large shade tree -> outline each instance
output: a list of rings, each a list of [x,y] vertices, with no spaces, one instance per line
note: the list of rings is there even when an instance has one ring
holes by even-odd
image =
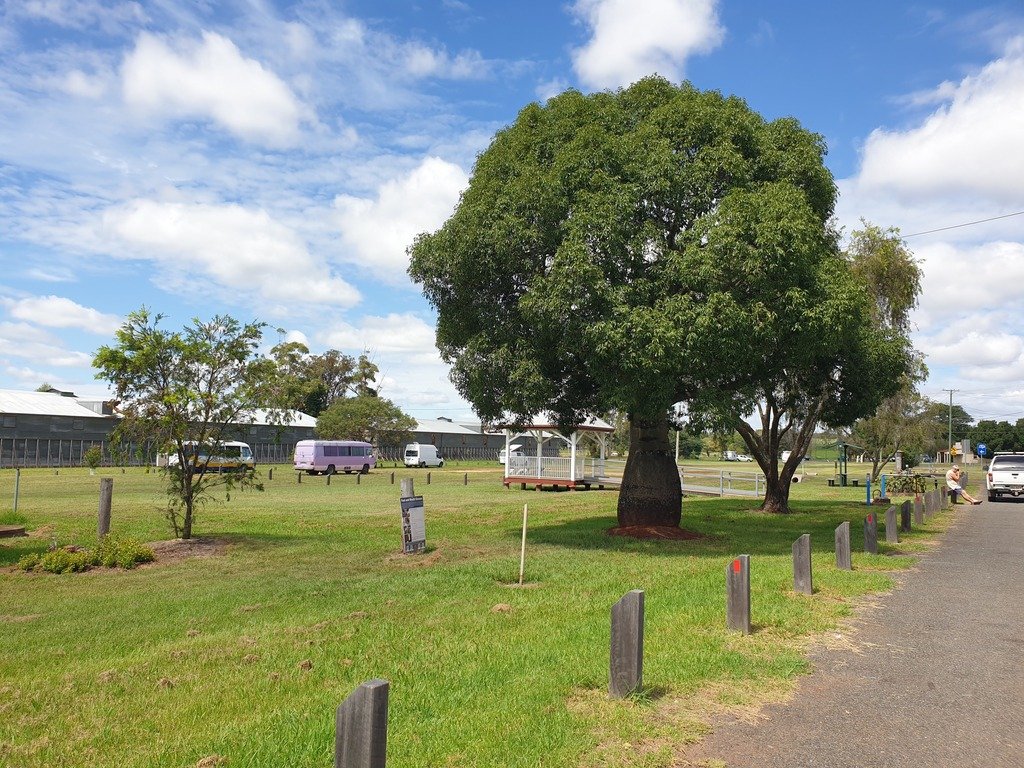
[[[918,362],[908,336],[910,311],[915,307],[920,288],[920,269],[895,230],[884,230],[865,223],[864,228],[853,233],[846,254],[833,249],[816,263],[817,277],[804,283],[788,280],[791,303],[765,306],[757,324],[758,338],[749,353],[764,364],[755,379],[726,394],[710,389],[699,394],[691,410],[710,421],[734,426],[766,476],[765,511],[788,513],[790,484],[818,426],[849,427],[859,419],[874,414],[881,404],[913,380]],[[709,242],[709,250],[717,251],[719,269],[741,270],[748,245],[759,241],[769,223],[753,211],[723,224]],[[780,452],[787,445],[792,452],[780,466]],[[747,417],[752,409],[755,415],[754,424]]]
[[[526,419],[548,409],[565,428],[591,413],[626,412],[630,425],[630,447],[618,504],[619,525],[679,525],[682,494],[669,435],[672,405],[714,392],[719,402],[775,370],[770,354],[780,323],[795,332],[808,316],[822,336],[813,345],[845,343],[851,335],[830,329],[847,312],[862,309],[828,224],[836,198],[833,180],[823,163],[824,143],[790,118],[767,122],[739,99],[649,77],[624,90],[586,95],[571,90],[545,103],[528,105],[480,157],[456,211],[438,232],[419,236],[411,249],[410,273],[438,312],[437,343],[457,387],[485,420]]]

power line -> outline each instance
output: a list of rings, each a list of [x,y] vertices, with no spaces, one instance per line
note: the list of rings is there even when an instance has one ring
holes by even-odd
[[[974,221],[943,227],[901,236],[904,239],[944,231],[970,226],[1016,216],[1024,215],[1024,211],[1011,213],[1002,215]]]

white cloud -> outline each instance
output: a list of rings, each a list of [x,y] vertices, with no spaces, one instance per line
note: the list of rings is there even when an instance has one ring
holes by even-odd
[[[92,356],[85,353],[65,349],[56,338],[30,324],[3,322],[0,325],[0,347],[7,356],[28,359],[35,365],[66,367],[91,367]]]
[[[63,90],[70,95],[88,99],[98,99],[107,93],[108,83],[104,77],[96,75],[89,75],[76,69],[66,75],[60,85]]]
[[[360,300],[359,292],[347,282],[333,274],[325,263],[311,255],[302,239],[291,229],[275,220],[264,210],[253,210],[237,205],[192,204],[138,200],[126,205],[109,209],[102,217],[105,232],[132,248],[134,257],[150,260],[160,265],[163,280],[174,287],[199,287],[195,281],[212,280],[216,286],[274,301],[293,312],[317,304],[352,306]]]
[[[128,105],[140,111],[173,119],[207,118],[243,139],[266,142],[271,145],[292,145],[297,139],[304,108],[286,84],[275,74],[253,59],[244,57],[232,41],[216,33],[204,32],[201,41],[178,41],[175,47],[150,34],[141,34],[134,49],[125,59],[122,70],[124,99]]]
[[[428,157],[406,176],[388,181],[381,185],[374,199],[350,196],[338,196],[335,201],[343,242],[351,252],[345,257],[389,283],[405,282],[408,262],[406,251],[418,233],[434,231],[441,226],[454,209],[460,194],[468,183],[468,177],[460,167],[435,157]]]
[[[971,331],[962,334],[954,331],[919,339],[918,346],[928,357],[929,362],[944,364],[969,365],[979,367],[1003,367],[1018,361],[1024,348],[1024,342],[1019,336],[1004,332],[987,334]]]
[[[559,94],[567,89],[568,83],[564,80],[560,78],[554,78],[554,79],[540,83],[535,90],[536,95],[541,101],[545,101]]]
[[[347,324],[334,324],[330,330],[324,334],[322,340],[329,346],[343,349],[368,350],[376,354],[388,355],[396,353],[409,353],[417,355],[427,355],[429,360],[439,360],[438,353],[435,346],[435,328],[412,313],[391,313],[385,316],[367,316],[362,319],[362,325],[358,327]]]
[[[1024,130],[1024,38],[1017,38],[1008,45],[1005,55],[954,85],[945,82],[932,92],[928,98],[944,98],[943,105],[920,124],[903,130],[876,129],[865,143],[859,182],[865,190],[891,190],[898,195],[928,196],[973,193],[1014,204],[1020,202],[1020,180],[1024,175],[1024,153],[1019,150]]]
[[[61,328],[71,328],[108,336],[113,334],[122,323],[121,317],[114,315],[103,313],[91,308],[83,306],[69,299],[53,295],[24,298],[19,300],[7,299],[2,302],[12,317],[46,327]]]
[[[643,3],[632,0],[577,0],[571,11],[592,30],[592,37],[584,46],[573,52],[573,64],[579,78],[587,86],[600,89],[623,86],[655,72],[673,81],[683,80],[687,58],[695,54],[709,52],[719,45],[725,35],[717,16],[717,0],[647,0]]]

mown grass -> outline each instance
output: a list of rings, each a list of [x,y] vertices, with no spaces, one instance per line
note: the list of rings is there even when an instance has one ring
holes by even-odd
[[[807,639],[849,615],[852,598],[891,587],[890,571],[911,565],[913,558],[890,556],[918,549],[945,524],[942,515],[877,557],[855,551],[853,573],[834,568],[833,529],[850,519],[856,551],[865,508],[862,488],[828,488],[822,475],[794,487],[794,515],[762,515],[748,499],[686,499],[683,525],[703,537],[685,542],[639,541],[605,535],[615,522],[615,492],[564,493],[505,491],[495,465],[436,469],[428,487],[425,472],[383,469],[365,477],[305,478],[300,486],[288,468],[278,466],[264,493],[246,492],[201,510],[195,531],[222,544],[220,554],[113,571],[57,576],[0,569],[0,764],[16,766],[189,766],[216,754],[239,766],[326,766],[332,764],[334,708],[362,681],[379,676],[390,681],[389,766],[669,766],[676,745],[699,736],[707,710],[780,696],[805,669]],[[114,476],[113,531],[148,541],[168,539],[161,475],[137,470],[85,470],[22,470],[19,512],[34,537],[0,541],[0,566],[13,566],[21,555],[57,543],[95,544],[99,475]],[[607,700],[609,609],[628,589],[646,590],[644,692],[622,703]],[[743,638],[724,629],[724,568],[733,554],[750,553],[755,633]],[[399,477],[413,476],[426,504],[428,553],[416,556],[400,555]],[[809,597],[792,592],[791,542],[804,531],[812,534],[816,595]],[[526,588],[516,588],[522,504],[530,511]],[[13,470],[1,470],[0,509],[10,509]]]

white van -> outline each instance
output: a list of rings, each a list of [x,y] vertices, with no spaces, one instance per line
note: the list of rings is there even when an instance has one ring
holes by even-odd
[[[438,454],[436,446],[429,444],[412,443],[405,446],[404,455],[404,464],[408,467],[443,467],[443,458]]]
[[[513,444],[509,446],[512,458],[523,457],[526,455],[520,444]],[[505,465],[506,463],[506,449],[502,448],[499,453],[498,460],[500,464]]]

